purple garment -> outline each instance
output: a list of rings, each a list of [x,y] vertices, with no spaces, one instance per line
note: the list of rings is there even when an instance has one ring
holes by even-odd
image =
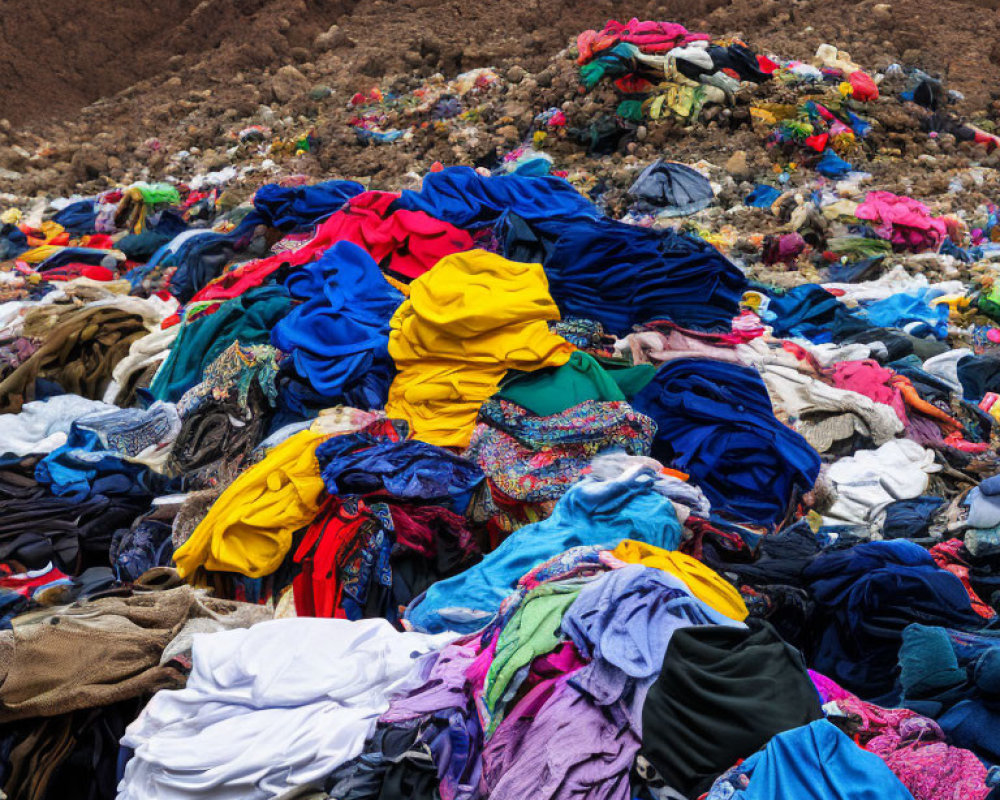
[[[429,744],[432,758],[438,770],[438,791],[442,800],[475,800],[479,795],[478,788],[481,782],[483,738],[483,732],[477,717],[462,709],[454,709],[433,715],[437,720],[446,722],[447,726],[438,733]]]
[[[482,792],[495,800],[630,800],[629,773],[640,746],[640,740],[628,726],[620,726],[614,719],[618,714],[610,714],[568,683],[569,675],[535,687],[501,724],[484,750]]]
[[[425,683],[419,688],[392,700],[389,708],[380,718],[379,722],[385,724],[403,723],[452,708],[464,708],[469,704],[468,687],[466,672],[477,656],[476,640],[464,644],[453,643],[425,660]]]
[[[466,672],[477,657],[477,639],[463,643],[453,643],[431,657],[426,658],[421,670],[425,681],[421,687],[391,701],[389,709],[380,717],[380,724],[405,726],[418,719],[423,730],[418,740],[428,747],[438,772],[439,790],[442,800],[474,800],[481,776],[483,733],[478,718],[471,709],[470,688]]]
[[[944,437],[938,424],[933,419],[915,414],[909,414],[905,431],[906,437],[925,447],[939,447],[944,445]]]
[[[692,625],[724,625],[743,628],[743,623],[732,620],[691,595],[686,585],[677,577],[662,570],[640,565],[630,565],[600,576],[585,587],[563,617],[562,630],[591,663],[579,671],[572,679],[573,685],[593,698],[599,705],[608,706],[621,702],[628,715],[628,722],[637,735],[641,735],[642,706],[649,687],[660,673],[668,644],[674,631]]]

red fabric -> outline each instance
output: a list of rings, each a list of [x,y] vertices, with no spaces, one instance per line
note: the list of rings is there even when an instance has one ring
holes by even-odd
[[[329,618],[346,618],[342,606],[344,588],[338,579],[338,566],[357,554],[356,550],[364,544],[363,529],[366,524],[371,524],[371,516],[364,502],[359,500],[354,512],[346,508],[342,499],[334,496],[326,498],[294,556],[294,561],[303,567],[300,573],[293,581],[296,615]]]
[[[651,81],[633,74],[629,74],[618,79],[613,82],[615,87],[626,94],[631,94],[648,93],[655,87]]]
[[[107,234],[93,234],[83,237],[84,246],[95,249],[109,250],[114,249],[115,244],[113,238]]]
[[[992,619],[995,615],[994,610],[981,599],[972,587],[969,576],[969,564],[959,555],[964,543],[958,539],[952,539],[935,545],[929,552],[939,567],[951,573],[960,579],[970,599],[971,604],[975,612],[986,619]]]
[[[767,74],[773,74],[779,67],[779,65],[764,55],[758,54],[757,56],[758,68],[763,72]]]
[[[395,537],[395,546],[407,548],[428,559],[437,559],[439,563],[450,554],[461,553],[470,556],[478,555],[479,550],[472,534],[468,529],[465,518],[443,507],[406,505],[393,503],[390,507]],[[450,538],[453,542],[443,541]]]
[[[986,132],[977,128],[973,128],[975,142],[986,146],[987,152],[991,152],[998,146],[1000,146],[1000,137]]]
[[[876,100],[879,96],[879,92],[877,86],[871,77],[862,71],[858,70],[853,73],[849,76],[848,81],[852,88],[852,97],[857,100],[864,102],[868,102]]]
[[[824,133],[807,137],[805,140],[806,145],[818,152],[822,153],[826,148],[829,138],[829,133],[825,132]]]
[[[800,360],[805,362],[811,366],[817,373],[821,372],[821,367],[814,355],[803,347],[793,342],[786,340],[782,340],[782,346],[785,351],[790,353]]]
[[[98,265],[70,263],[44,271],[40,275],[45,281],[68,281],[76,278],[83,277],[102,282],[114,280],[116,275],[111,269]]]
[[[970,442],[964,439],[961,433],[957,431],[947,435],[944,439],[945,445],[959,450],[966,453],[978,454],[986,452],[990,447],[989,442]]]
[[[822,118],[828,122],[833,122],[837,119],[832,112],[820,103],[814,103],[815,108]]]
[[[51,567],[42,574],[33,576],[25,574],[6,575],[0,581],[0,587],[13,591],[25,598],[30,598],[34,592],[38,588],[70,577],[55,567]]]
[[[361,246],[377,261],[382,269],[393,277],[406,281],[418,277],[432,267],[444,256],[471,249],[473,245],[471,236],[466,232],[419,211],[398,210],[390,213],[389,208],[399,195],[392,193],[370,191],[352,198],[344,209],[332,215],[318,227],[312,240],[296,251],[280,253],[265,259],[249,263],[214,280],[194,296],[193,302],[215,299],[231,299],[262,283],[282,265],[299,266],[311,262],[337,242],[347,241]]]

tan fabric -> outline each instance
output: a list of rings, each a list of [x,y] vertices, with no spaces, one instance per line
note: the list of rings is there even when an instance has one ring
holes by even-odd
[[[125,598],[105,598],[75,606],[24,615],[13,620],[13,630],[0,633],[0,723],[38,716],[52,716],[80,709],[106,705],[164,688],[182,686],[185,677],[172,666],[159,664],[164,650],[190,619],[207,618],[225,622],[227,617],[248,604],[213,599],[187,585],[165,591],[144,593]],[[235,620],[258,621],[267,613],[256,614],[244,612]]]
[[[42,377],[57,381],[66,392],[94,399],[103,397],[116,364],[128,354],[131,344],[148,333],[142,316],[125,312],[112,307],[93,306],[80,309],[63,309],[39,315],[29,315],[25,324],[25,336],[42,339],[42,344],[29,358],[0,382],[0,413],[18,413],[23,403],[33,399],[36,379]]]

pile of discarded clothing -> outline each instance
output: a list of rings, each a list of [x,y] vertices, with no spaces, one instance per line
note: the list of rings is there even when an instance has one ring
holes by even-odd
[[[819,239],[763,239],[761,261],[788,269],[816,255],[825,276],[789,287],[750,278],[754,259],[720,251],[694,230],[663,223],[707,209],[714,190],[701,170],[661,160],[647,166],[631,188],[634,217],[614,219],[525,149],[495,171],[454,166],[425,174],[418,189],[375,191],[351,180],[273,182],[233,208],[215,185],[143,184],[0,216],[0,760],[0,787],[9,798],[266,798],[463,800],[798,799],[993,800],[1000,796],[1000,454],[1000,300],[993,286],[909,274],[895,257],[990,252],[996,209],[972,230],[910,198],[875,190],[848,206],[831,190],[797,198],[762,183],[747,204],[809,224],[831,206]],[[842,106],[811,100],[812,131],[783,116],[774,144],[792,132],[825,158],[849,144],[850,103],[874,99],[844,54],[825,53],[822,68],[777,63],[670,23],[632,23],[581,36],[585,80],[614,79],[652,108],[682,94],[691,107],[743,80],[838,83]],[[877,242],[878,258],[826,256],[839,240]],[[451,86],[424,101],[448,104]]]

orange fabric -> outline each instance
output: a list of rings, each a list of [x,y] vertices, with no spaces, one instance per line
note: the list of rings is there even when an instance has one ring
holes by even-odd
[[[890,385],[899,390],[908,408],[914,411],[936,420],[944,432],[951,433],[962,429],[961,423],[940,409],[922,399],[910,380],[903,376],[897,375],[888,381]]]

